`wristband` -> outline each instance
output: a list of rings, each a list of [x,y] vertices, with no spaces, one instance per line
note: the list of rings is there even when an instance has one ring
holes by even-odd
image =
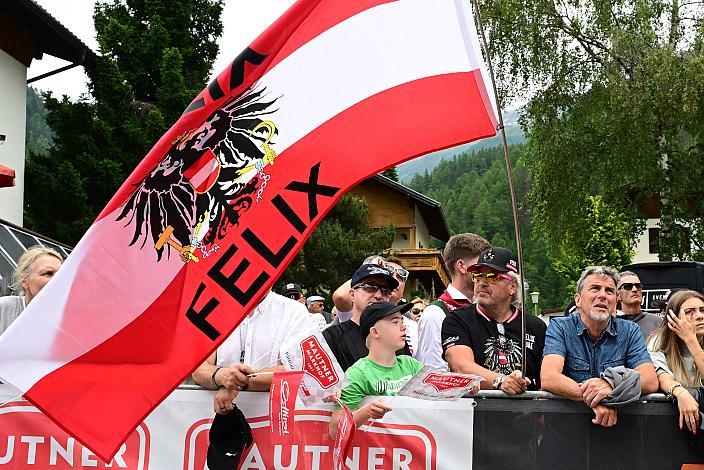
[[[681,384],[677,383],[673,385],[668,392],[667,395],[670,400],[675,400],[676,398],[676,396],[674,394],[674,390],[679,387],[683,387]]]
[[[223,367],[216,367],[214,371],[211,376],[211,380],[213,385],[217,388],[221,388],[221,386],[216,383],[215,377],[217,373]]]

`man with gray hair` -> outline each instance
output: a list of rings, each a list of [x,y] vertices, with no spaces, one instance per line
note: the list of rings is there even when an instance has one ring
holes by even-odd
[[[543,390],[577,401],[583,401],[594,413],[593,424],[609,428],[617,423],[617,406],[639,398],[640,394],[654,393],[658,388],[658,381],[641,332],[635,323],[615,316],[619,275],[614,268],[603,266],[592,266],[582,272],[574,298],[577,308],[576,314],[552,319],[547,330],[541,376]],[[596,460],[601,450],[590,451],[589,438],[584,415],[568,415],[545,417],[546,429],[540,445],[539,460],[541,469],[564,468],[586,468],[585,452]],[[566,463],[566,456],[576,461]]]
[[[617,271],[612,267],[599,266],[587,268],[580,277],[574,297],[578,310],[576,315],[552,319],[547,330],[541,379],[544,390],[578,401],[584,401],[595,413],[594,423],[606,427],[615,426],[617,419],[616,409],[602,405],[602,400],[610,395],[613,389],[601,376],[608,369],[620,366],[637,371],[640,375],[641,394],[654,393],[658,388],[658,382],[640,330],[636,324],[614,316],[619,278]]]
[[[643,297],[643,284],[637,274],[631,271],[625,271],[620,273],[620,278],[618,286],[618,298],[621,304],[621,310],[617,310],[617,317],[635,322],[640,328],[646,342],[655,330],[660,326],[662,319],[659,315],[645,312],[642,312],[641,308]]]
[[[481,252],[476,264],[468,269],[474,281],[474,304],[450,311],[443,321],[441,333],[443,354],[453,372],[476,374],[484,378],[480,388],[501,390],[510,395],[520,394],[528,389],[539,390],[540,370],[546,327],[542,320],[530,314],[525,317],[525,337],[521,338],[521,313],[515,304],[520,305],[521,288],[516,257],[509,249],[498,247],[492,247]],[[526,358],[522,356],[522,340],[526,345]],[[526,377],[522,376],[521,370],[524,360]]]

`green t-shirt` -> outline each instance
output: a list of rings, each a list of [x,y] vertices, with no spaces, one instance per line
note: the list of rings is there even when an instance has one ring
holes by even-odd
[[[361,358],[345,372],[349,383],[341,392],[341,399],[350,409],[355,410],[366,396],[393,396],[423,367],[422,363],[409,356],[396,356],[396,363],[390,367],[379,365],[367,357]]]

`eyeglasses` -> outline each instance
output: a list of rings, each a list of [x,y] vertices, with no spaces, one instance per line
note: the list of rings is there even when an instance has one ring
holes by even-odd
[[[398,267],[387,265],[386,268],[390,273],[391,275],[396,274],[399,279],[404,282],[408,279],[409,275],[409,271],[405,269]]]
[[[634,286],[640,292],[643,288],[643,283],[637,282],[639,283],[623,283],[620,288],[627,291],[631,291]]]
[[[392,288],[385,286],[367,284],[363,283],[356,286],[352,289],[361,289],[370,294],[374,294],[380,290],[383,296],[390,296]]]
[[[490,284],[496,284],[499,279],[512,280],[512,278],[505,274],[472,272],[471,275],[473,282],[479,282],[483,278]]]

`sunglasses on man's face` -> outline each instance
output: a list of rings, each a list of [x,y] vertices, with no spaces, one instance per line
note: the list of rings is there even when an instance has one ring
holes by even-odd
[[[494,273],[490,273],[472,272],[471,275],[473,281],[478,283],[481,279],[485,279],[489,284],[496,284],[499,279],[511,280],[512,278],[505,274]]]
[[[382,296],[390,296],[392,290],[389,286],[384,286],[368,284],[364,283],[365,284],[360,284],[354,287],[354,289],[361,289],[370,294],[376,294],[376,292],[381,291]]]
[[[634,287],[639,291],[643,289],[643,283],[637,282],[639,283],[623,283],[620,288],[627,291],[631,291]]]
[[[409,275],[409,271],[405,269],[388,265],[386,267],[390,274],[394,275],[400,280],[405,282],[408,279]]]

